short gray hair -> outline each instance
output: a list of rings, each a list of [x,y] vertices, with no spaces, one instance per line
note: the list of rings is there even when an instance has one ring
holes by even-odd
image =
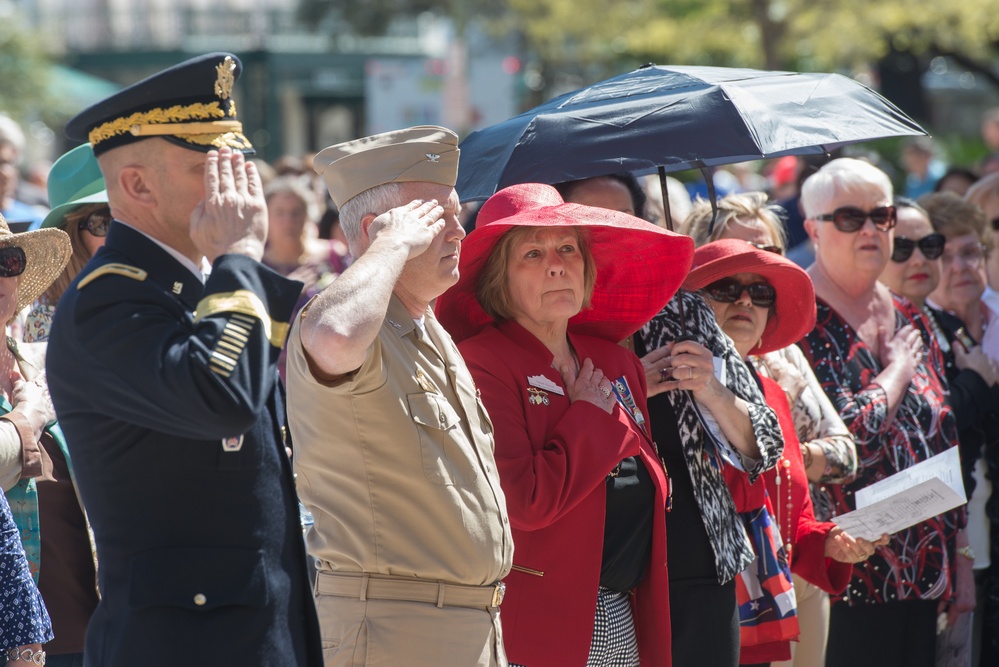
[[[367,213],[379,215],[404,203],[400,201],[402,194],[401,184],[396,182],[390,182],[373,187],[360,193],[343,203],[339,210],[340,224],[352,252],[360,248],[362,219]]]
[[[889,177],[880,169],[865,161],[852,158],[839,158],[829,162],[804,181],[801,191],[801,203],[807,218],[813,218],[818,215],[829,213],[833,201],[838,194],[862,194],[874,187],[881,190],[887,203],[893,200],[893,188]]]

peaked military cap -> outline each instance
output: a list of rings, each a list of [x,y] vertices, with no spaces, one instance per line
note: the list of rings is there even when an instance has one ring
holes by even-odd
[[[233,87],[241,72],[241,62],[236,56],[221,51],[193,58],[148,77],[85,109],[68,122],[65,129],[67,137],[78,142],[90,142],[97,157],[106,151],[151,137],[160,137],[182,147],[205,152],[225,146],[247,153],[254,153],[253,147],[243,133],[232,96]]]
[[[456,184],[459,152],[457,135],[449,129],[437,126],[417,126],[362,138],[328,147],[314,157],[314,170],[324,177],[335,204],[339,207],[359,193],[389,182],[428,182],[452,186]]]

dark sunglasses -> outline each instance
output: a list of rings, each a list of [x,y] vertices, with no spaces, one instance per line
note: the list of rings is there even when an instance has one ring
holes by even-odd
[[[26,267],[26,256],[24,250],[18,246],[8,246],[0,248],[0,277],[14,277],[22,274]]]
[[[113,219],[109,211],[103,210],[91,212],[86,218],[81,219],[78,224],[78,231],[86,230],[92,235],[96,237],[105,237],[107,233],[112,220]]]
[[[856,232],[862,228],[869,216],[878,231],[887,231],[894,227],[896,222],[896,208],[892,206],[885,206],[866,211],[856,207],[838,207],[833,213],[816,216],[815,220],[826,221],[832,221],[837,230],[846,233]]]
[[[774,245],[769,245],[754,243],[751,242],[751,244],[758,249],[767,252],[773,253],[779,255],[783,255],[783,251],[781,247]]]
[[[770,283],[760,282],[744,285],[734,278],[728,277],[712,283],[704,287],[703,291],[712,299],[723,303],[733,303],[739,299],[744,292],[748,292],[752,304],[758,307],[770,308],[775,303],[776,295],[776,290]]]
[[[926,259],[931,260],[938,259],[944,252],[946,238],[942,234],[934,233],[915,241],[902,237],[895,237],[891,259],[898,264],[909,260],[917,246]]]

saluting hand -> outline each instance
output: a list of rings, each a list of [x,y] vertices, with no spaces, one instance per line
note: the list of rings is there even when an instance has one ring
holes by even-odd
[[[407,204],[394,208],[374,218],[367,227],[367,234],[372,244],[377,239],[395,242],[408,248],[408,260],[418,256],[427,250],[437,235],[444,229],[445,221],[443,217],[444,209],[436,200],[414,200]]]
[[[247,161],[242,153],[223,146],[219,151],[209,151],[205,164],[205,197],[191,215],[190,235],[199,251],[212,263],[221,254],[242,254],[259,261],[262,257],[268,229],[267,207],[260,178],[255,165]]]

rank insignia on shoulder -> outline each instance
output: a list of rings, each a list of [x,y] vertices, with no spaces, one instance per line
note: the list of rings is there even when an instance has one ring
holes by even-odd
[[[132,279],[140,282],[145,280],[149,274],[146,271],[133,266],[119,263],[112,263],[103,265],[95,269],[77,284],[77,289],[81,290],[92,282],[101,277],[107,275],[118,275]]]
[[[528,387],[527,390],[530,395],[528,401],[534,405],[543,405],[548,406],[550,403],[547,391],[532,387]]]
[[[222,439],[223,450],[227,452],[238,452],[241,448],[243,443],[244,435],[235,436]]]

